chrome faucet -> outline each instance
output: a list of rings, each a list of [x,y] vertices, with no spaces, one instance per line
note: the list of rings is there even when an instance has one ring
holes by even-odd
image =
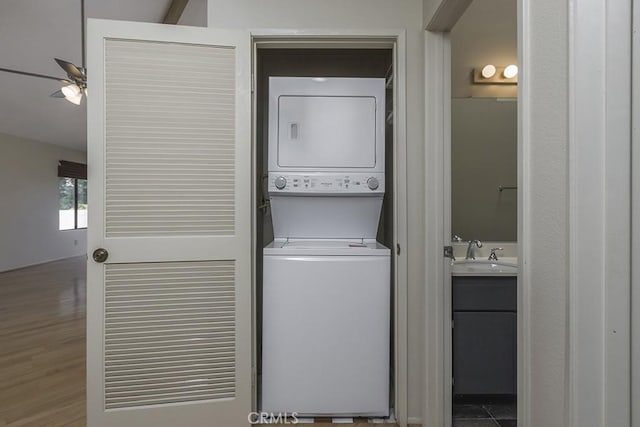
[[[502,251],[505,249],[501,248],[492,248],[490,252],[490,254],[488,258],[489,261],[498,261],[498,257],[497,256],[496,251]]]
[[[474,247],[480,248],[483,246],[481,241],[477,240],[469,240],[465,259],[469,260],[475,260]]]

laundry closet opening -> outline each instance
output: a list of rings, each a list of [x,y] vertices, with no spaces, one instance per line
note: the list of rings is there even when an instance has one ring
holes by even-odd
[[[285,48],[256,44],[255,57],[255,140],[255,319],[256,410],[272,413],[298,413],[300,417],[346,417],[389,418],[394,416],[396,389],[395,369],[396,361],[396,223],[394,119],[394,52],[392,48],[327,48],[305,47]]]

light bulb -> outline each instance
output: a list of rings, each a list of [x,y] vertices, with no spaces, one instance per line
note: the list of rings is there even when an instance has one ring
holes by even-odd
[[[510,79],[516,77],[518,73],[518,68],[517,66],[512,64],[513,65],[509,65],[504,69],[503,74],[503,76],[508,79]]]
[[[61,90],[65,97],[68,98],[74,97],[80,94],[81,92],[80,88],[75,84],[71,84],[61,88]]]
[[[65,96],[65,99],[72,103],[76,105],[80,105],[82,98],[82,93],[78,93],[77,95],[69,97]]]
[[[488,64],[483,67],[481,71],[481,75],[485,78],[490,78],[494,76],[496,72],[496,69],[494,65]]]

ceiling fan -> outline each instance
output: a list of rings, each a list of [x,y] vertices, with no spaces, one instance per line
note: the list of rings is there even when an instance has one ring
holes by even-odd
[[[85,0],[81,0],[81,18],[82,48],[82,66],[77,66],[70,62],[58,58],[54,58],[55,62],[67,73],[67,78],[63,78],[11,69],[4,68],[0,68],[0,71],[17,74],[49,79],[56,80],[64,84],[62,88],[49,95],[55,98],[64,98],[78,106],[81,102],[83,95],[86,95],[87,87],[87,80],[85,54]]]

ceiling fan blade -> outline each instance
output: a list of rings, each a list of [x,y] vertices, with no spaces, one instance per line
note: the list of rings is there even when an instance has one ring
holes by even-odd
[[[67,61],[62,60],[57,58],[54,58],[58,64],[71,78],[80,80],[84,80],[84,75],[77,66]]]
[[[58,90],[54,92],[50,95],[50,97],[55,98],[65,98],[65,96],[62,92],[61,90]]]
[[[21,71],[17,70],[2,68],[0,68],[0,71],[5,72],[16,74],[29,76],[43,78],[54,80],[57,80],[63,82],[68,82],[68,80],[52,76],[40,74]]]

